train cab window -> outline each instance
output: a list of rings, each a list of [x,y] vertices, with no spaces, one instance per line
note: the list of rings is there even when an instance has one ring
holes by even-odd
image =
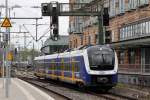
[[[88,49],[88,55],[90,67],[92,70],[112,70],[114,67],[114,63],[115,59],[114,61],[115,56],[114,55],[114,51],[112,49],[105,47],[100,47],[102,48],[98,47],[94,47],[96,48],[92,48]]]

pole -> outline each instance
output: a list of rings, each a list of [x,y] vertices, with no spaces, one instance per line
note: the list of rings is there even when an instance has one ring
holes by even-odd
[[[38,41],[37,37],[38,31],[38,19],[36,17],[36,43]]]
[[[5,97],[8,98],[9,96],[9,82],[10,78],[9,74],[10,76],[9,71],[9,62],[7,58],[7,56],[5,62],[6,60],[6,76],[5,89]],[[9,32],[10,32],[9,28],[6,27],[6,31],[5,35],[6,39],[5,37],[6,41],[5,39],[6,45],[5,49],[6,53],[6,57],[9,51],[9,45],[10,47],[9,38],[10,40],[9,36],[10,38],[9,34],[10,36]],[[8,16],[8,0],[5,1],[6,9],[5,8],[6,12],[5,10],[6,13],[6,19]]]
[[[4,53],[4,49],[2,48],[3,49],[2,52],[3,56],[2,54],[2,63],[3,61],[2,66],[2,71],[1,69],[2,74],[2,78],[4,78],[4,55],[5,57]],[[1,21],[2,9],[0,9],[0,23]],[[0,33],[0,38],[1,46],[3,45],[2,42],[1,38],[2,36]],[[1,26],[0,28],[0,32],[1,32]],[[3,86],[4,88],[4,85]]]
[[[98,34],[99,39],[98,44],[99,44],[103,45],[104,43],[104,37],[103,24],[103,13],[104,5],[103,0],[101,6],[101,11],[99,17],[98,15],[99,25],[99,36]]]
[[[26,35],[26,31],[24,34],[24,60],[26,61],[27,60],[26,57],[27,57],[26,54],[26,37],[27,39]]]
[[[20,59],[20,44],[18,44],[18,61],[17,70],[19,71],[21,69],[19,69],[21,65],[20,64],[21,60]]]
[[[26,35],[26,31],[24,34],[24,48],[26,51],[26,40],[27,36]]]
[[[34,65],[34,55],[35,57],[34,48],[34,43],[33,41],[33,45],[32,49],[33,47],[32,54],[32,61]]]

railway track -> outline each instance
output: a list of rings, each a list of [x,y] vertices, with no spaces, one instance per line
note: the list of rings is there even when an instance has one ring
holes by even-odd
[[[138,99],[124,96],[111,93],[98,93],[87,90],[85,91],[80,91],[82,90],[78,88],[68,84],[65,85],[59,84],[53,81],[47,81],[39,79],[25,78],[19,78],[27,82],[29,82],[29,83],[41,88],[43,88],[49,91],[61,96],[67,100],[136,100]]]

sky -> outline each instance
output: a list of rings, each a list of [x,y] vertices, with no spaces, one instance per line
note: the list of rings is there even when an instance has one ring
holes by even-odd
[[[35,37],[35,29],[36,29],[34,24],[36,23],[35,19],[33,20],[21,20],[15,19],[11,20],[12,26],[11,31],[14,32],[18,31],[17,32],[21,30],[23,32],[27,32],[27,29],[29,32],[31,32],[26,34],[28,38],[26,40],[26,44],[28,47],[26,48],[32,48],[34,42],[35,48],[39,50],[46,39],[48,38],[49,34],[49,23],[50,25],[49,17],[43,17],[42,16],[41,13],[41,8],[31,8],[34,6],[41,6],[41,3],[48,3],[54,0],[8,0],[8,4],[9,8],[11,8],[15,5],[18,5],[22,7],[20,8],[18,8],[10,9],[10,16],[13,17],[15,16],[16,18],[19,17],[23,17],[28,18],[26,17],[33,18],[39,18],[41,17],[43,18],[41,19],[38,20],[38,23],[41,24],[45,24],[43,25],[39,25],[38,27],[38,39],[45,33],[47,33],[44,38],[37,42],[33,41],[33,38],[30,37],[31,35]],[[59,34],[62,35],[68,35],[69,18],[67,17],[60,17],[59,20],[60,20],[59,25],[60,25]],[[11,43],[15,44],[16,47],[20,46],[23,47],[24,45],[24,37],[23,39],[24,34],[20,33],[19,34],[13,33],[11,33]],[[4,8],[0,8],[0,12],[2,12],[2,17],[6,16],[5,15],[5,10]],[[66,3],[70,0],[55,0],[56,1]],[[0,5],[5,5],[5,0],[0,0]],[[5,31],[6,30],[2,28],[1,31]]]

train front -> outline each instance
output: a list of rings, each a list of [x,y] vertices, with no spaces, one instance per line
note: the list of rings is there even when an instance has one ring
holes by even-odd
[[[117,84],[117,75],[118,65],[118,61],[117,56],[114,50],[111,48],[107,46],[106,46],[96,45],[98,46],[93,46],[88,48],[87,51],[87,57],[88,55],[87,60],[86,68],[88,75],[88,82],[89,86],[99,86],[103,88],[104,88],[104,87],[108,89],[111,88]]]

